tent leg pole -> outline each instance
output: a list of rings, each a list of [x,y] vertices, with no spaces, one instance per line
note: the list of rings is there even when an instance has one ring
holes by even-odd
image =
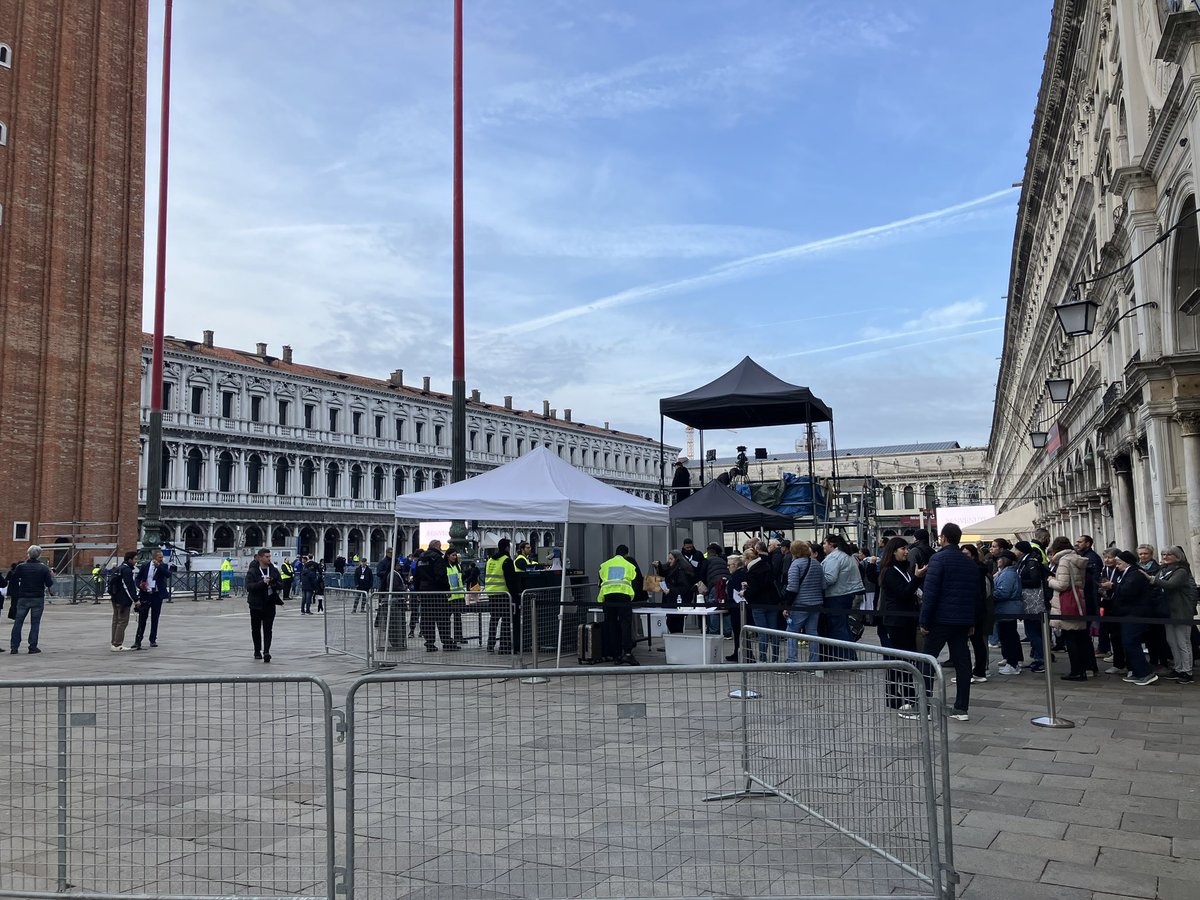
[[[558,624],[558,633],[556,653],[556,668],[561,668],[561,658],[564,624],[564,616],[565,588],[567,576],[567,553],[569,534],[569,523],[564,523],[564,534],[562,556],[563,571],[560,598]]]
[[[660,502],[666,505],[665,480],[665,417],[660,414],[660,463],[659,467],[660,471]],[[564,547],[565,545],[565,536],[564,538]]]
[[[700,464],[700,486],[703,487],[705,480],[705,464],[704,441],[704,432],[702,428],[699,432]]]

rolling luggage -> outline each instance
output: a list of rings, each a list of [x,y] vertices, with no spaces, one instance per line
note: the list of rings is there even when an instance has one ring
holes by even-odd
[[[603,661],[603,647],[602,628],[600,624],[592,623],[587,623],[578,625],[577,641],[578,661],[583,664],[597,664]]]

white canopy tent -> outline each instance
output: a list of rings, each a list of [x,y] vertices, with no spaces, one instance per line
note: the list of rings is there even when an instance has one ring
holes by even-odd
[[[423,521],[458,520],[488,520],[501,522],[669,526],[669,507],[642,499],[601,482],[562,460],[544,446],[493,470],[454,484],[396,498],[395,519]],[[567,530],[564,530],[563,562],[559,614],[559,654],[561,658],[563,616],[561,602],[566,595],[567,573]]]
[[[1037,514],[1036,503],[1030,502],[1013,508],[991,518],[963,527],[963,539],[971,541],[989,540],[1000,537],[1008,539],[1015,537],[1022,538],[1031,535],[1034,529],[1033,522]]]
[[[668,507],[639,498],[599,481],[562,460],[547,448],[542,447],[498,468],[458,483],[396,498],[395,515],[397,519],[428,521],[478,519],[505,522],[643,525],[666,526],[670,523]]]

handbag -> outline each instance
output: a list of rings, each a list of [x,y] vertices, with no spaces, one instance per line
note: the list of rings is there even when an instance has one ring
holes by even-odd
[[[1074,571],[1069,569],[1070,587],[1059,594],[1059,601],[1060,615],[1067,616],[1080,616],[1086,614],[1083,605],[1078,595],[1079,587],[1075,584]]]

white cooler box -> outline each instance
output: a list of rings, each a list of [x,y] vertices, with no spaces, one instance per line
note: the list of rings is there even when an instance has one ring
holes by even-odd
[[[664,637],[666,658],[666,663],[670,665],[706,665],[719,663],[721,658],[722,638],[719,634],[703,636],[699,635],[669,634]]]

